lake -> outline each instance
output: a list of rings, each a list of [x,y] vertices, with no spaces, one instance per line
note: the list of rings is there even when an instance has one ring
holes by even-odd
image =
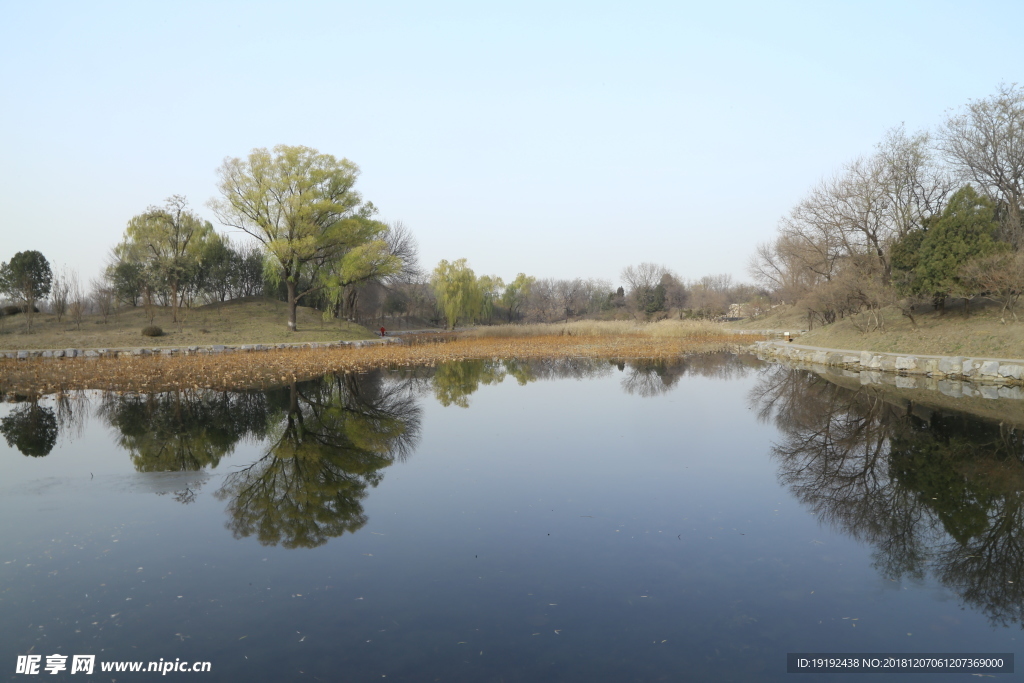
[[[723,353],[659,363],[594,361],[469,361],[422,368],[331,376],[263,391],[219,392],[195,389],[151,395],[86,392],[36,398],[8,396],[0,414],[0,650],[0,663],[13,681],[19,656],[52,655],[71,655],[95,655],[95,676],[142,680],[154,673],[100,673],[103,662],[210,662],[197,680],[444,681],[787,681],[787,653],[1013,653],[1024,621],[1024,443],[1020,426],[894,400],[879,387],[845,388],[810,372]],[[850,680],[839,673],[795,677],[799,680]],[[872,681],[906,680],[906,674],[880,673]]]

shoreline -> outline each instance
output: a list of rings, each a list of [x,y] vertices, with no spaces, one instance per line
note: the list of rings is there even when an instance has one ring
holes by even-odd
[[[908,354],[835,349],[768,340],[755,342],[750,349],[761,359],[794,364],[820,373],[836,373],[845,378],[858,380],[861,385],[886,384],[902,389],[924,389],[936,391],[952,398],[969,397],[1024,400],[1024,360],[981,357],[947,356],[924,354]]]
[[[435,343],[405,343],[398,337],[353,342],[309,343],[281,348],[276,345],[246,345],[227,351],[147,354],[124,352],[67,357],[39,356],[0,359],[0,395],[38,395],[83,389],[99,389],[133,392],[150,392],[183,388],[266,388],[336,372],[364,372],[380,367],[401,368],[477,359],[515,359],[583,357],[616,360],[666,360],[694,353],[721,352],[747,352],[756,338],[726,334],[709,336],[655,338],[641,335],[498,337],[462,338]]]

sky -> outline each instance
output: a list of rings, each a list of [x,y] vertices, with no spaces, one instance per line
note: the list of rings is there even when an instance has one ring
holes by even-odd
[[[686,280],[722,272],[742,281],[756,244],[772,238],[778,221],[815,183],[859,155],[869,154],[888,129],[933,130],[968,101],[993,95],[1000,83],[1024,82],[1024,2],[877,2],[396,2],[20,2],[0,0],[0,261],[29,248],[41,251],[54,266],[75,268],[85,282],[99,274],[130,218],[176,194],[186,195],[193,209],[223,231],[206,202],[218,195],[216,170],[225,159],[279,144],[304,145],[354,162],[362,169],[357,188],[386,221],[403,221],[419,242],[422,266],[465,257],[478,275],[603,278],[617,285],[622,268],[645,261],[666,265]]]

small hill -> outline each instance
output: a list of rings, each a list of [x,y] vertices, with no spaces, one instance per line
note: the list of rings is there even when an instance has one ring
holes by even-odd
[[[66,316],[58,323],[55,315],[47,313],[35,314],[32,333],[28,333],[26,316],[22,314],[0,317],[0,349],[93,348],[128,348],[142,346],[177,346],[223,344],[264,344],[367,339],[376,336],[363,326],[339,320],[324,321],[319,310],[299,306],[297,316],[298,332],[292,333],[287,330],[287,303],[275,300],[253,297],[180,310],[178,323],[173,322],[170,307],[155,307],[153,324],[162,328],[164,335],[159,337],[143,337],[141,329],[150,324],[149,316],[143,307],[124,307],[116,314],[110,314],[105,322],[99,314],[91,314],[84,317],[79,328]]]
[[[1021,322],[1001,315],[1000,306],[989,302],[973,301],[966,315],[963,300],[947,304],[945,311],[935,311],[929,305],[913,312],[914,320],[904,316],[897,307],[883,310],[884,329],[866,331],[864,314],[840,320],[830,325],[814,328],[799,338],[798,343],[831,348],[888,352],[1024,359],[1024,315]],[[768,317],[731,322],[728,326],[743,329],[767,329],[788,330],[808,328],[806,316],[788,305],[785,312],[777,309]]]

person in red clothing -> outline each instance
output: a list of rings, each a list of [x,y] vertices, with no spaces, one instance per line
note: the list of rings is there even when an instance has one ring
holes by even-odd
[[[382,337],[386,336],[386,332],[385,327],[382,326],[380,329],[380,333]]]

